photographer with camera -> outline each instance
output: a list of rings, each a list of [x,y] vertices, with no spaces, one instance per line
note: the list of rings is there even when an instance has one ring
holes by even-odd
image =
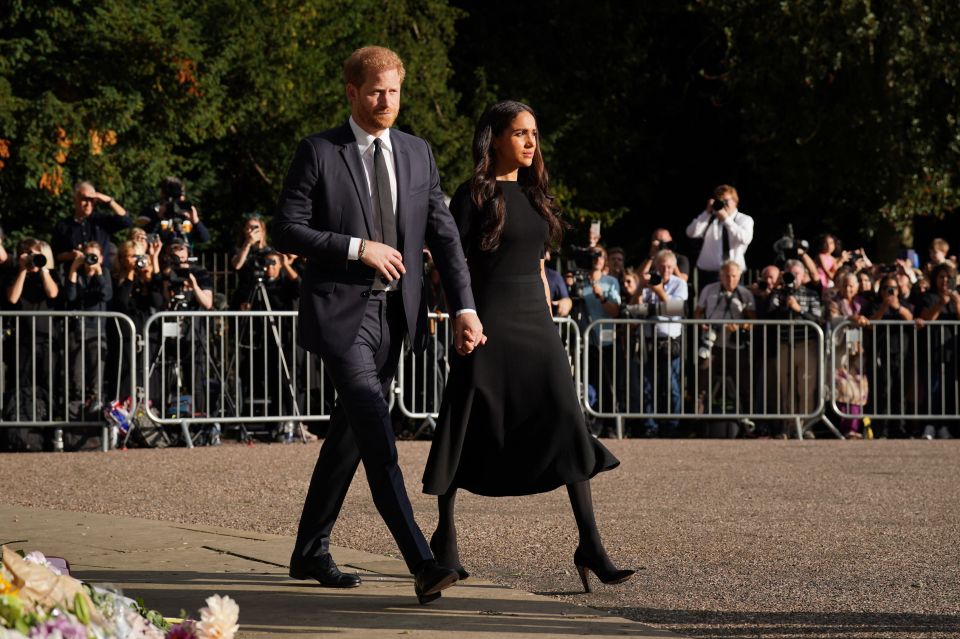
[[[89,317],[70,321],[71,327],[69,344],[71,416],[83,420],[101,412],[103,401],[103,363],[107,357],[106,325],[103,319]],[[106,312],[113,297],[112,279],[109,270],[103,266],[103,249],[97,241],[88,241],[78,250],[69,266],[62,294],[65,309],[94,312]]]
[[[669,250],[673,251],[677,261],[677,269],[675,276],[689,283],[690,267],[689,259],[685,256],[676,252],[672,236],[669,230],[665,228],[657,228],[652,233],[650,245],[647,257],[637,270],[642,279],[641,284],[645,287],[649,279],[654,260],[657,254],[663,250]]]
[[[703,239],[703,244],[697,260],[698,284],[701,289],[706,285],[718,281],[720,268],[725,261],[734,260],[739,264],[742,270],[746,270],[745,255],[746,251],[753,238],[754,219],[738,210],[739,197],[735,188],[724,184],[716,187],[704,210],[689,224],[686,230],[687,236],[693,239]]]
[[[777,326],[776,331],[779,345],[775,354],[777,367],[768,367],[768,389],[776,404],[777,383],[779,379],[780,413],[807,414],[814,408],[818,391],[816,372],[819,368],[821,355],[816,333],[803,324],[795,324],[791,326]],[[804,320],[820,324],[823,316],[819,286],[813,288],[807,267],[800,260],[790,259],[785,262],[778,288],[769,296],[767,316],[771,319],[791,321]],[[794,421],[788,420],[784,425],[787,430]],[[804,436],[813,437],[809,431]]]
[[[161,288],[159,258],[162,247],[159,238],[154,238],[154,243],[147,245],[145,233],[143,238],[131,239],[121,244],[118,251],[117,263],[114,273],[112,310],[130,317],[136,328],[137,335],[143,335],[147,319],[156,312],[164,309],[164,301]],[[121,334],[113,323],[108,323],[108,342],[109,362],[106,388],[111,399],[123,400],[133,393],[128,357],[121,349],[122,339],[128,339],[125,333]],[[145,355],[152,361],[159,342],[159,335],[157,331],[151,338],[150,344],[153,352]],[[155,381],[151,386],[159,388]]]
[[[703,325],[698,350],[698,359],[701,372],[700,379],[699,400],[703,405],[701,413],[720,412],[751,412],[749,387],[754,382],[750,379],[749,356],[752,325],[738,322],[745,319],[751,320],[756,318],[755,300],[749,289],[740,284],[741,266],[733,260],[728,260],[721,266],[720,281],[707,285],[701,292],[694,315],[696,319],[719,320],[733,320],[729,323]],[[726,397],[717,397],[722,388],[726,388]]]
[[[51,415],[47,380],[59,363],[58,349],[50,349],[60,331],[60,323],[43,317],[27,317],[19,319],[15,333],[0,337],[10,341],[3,348],[4,365],[7,371],[6,384],[2,390],[4,410],[0,420],[15,421],[46,420]],[[34,312],[56,310],[56,303],[60,290],[59,274],[53,268],[53,263],[43,252],[43,242],[33,238],[25,238],[16,245],[15,254],[2,268],[5,295],[2,306],[5,310]],[[45,445],[44,440],[51,430],[0,428],[0,449],[13,450],[42,450]],[[36,379],[36,388],[31,385]]]
[[[574,248],[576,265],[581,268],[584,258],[590,258],[591,270],[585,274],[581,269],[575,273],[576,281],[573,290],[578,301],[580,329],[585,331],[588,325],[594,321],[617,318],[621,300],[619,281],[605,273],[607,254],[604,247],[597,245],[582,249]],[[607,325],[590,332],[589,365],[589,377],[587,382],[597,396],[592,405],[599,406],[605,413],[613,408],[615,394],[613,365],[617,360],[615,356],[616,332],[614,325]],[[601,434],[608,429],[609,424],[602,425],[596,424],[594,428],[596,434]]]
[[[138,224],[144,227],[148,234],[158,234],[164,243],[173,238],[186,238],[188,246],[210,242],[209,231],[201,220],[196,207],[187,197],[185,183],[178,178],[169,175],[158,185],[160,192],[160,200],[141,214]]]
[[[682,390],[680,375],[680,359],[682,352],[682,325],[668,320],[682,319],[682,313],[665,315],[665,306],[671,302],[684,303],[688,298],[688,284],[677,275],[677,258],[671,250],[662,250],[654,257],[654,272],[641,296],[641,302],[655,309],[651,314],[658,322],[644,326],[646,352],[642,354],[644,365],[643,387],[644,409],[646,413],[661,412],[681,414]],[[671,419],[659,422],[649,418],[643,421],[647,436],[674,436],[679,420]],[[654,397],[654,378],[657,378],[657,393],[669,396],[669,411],[663,411],[664,401]]]
[[[213,280],[207,270],[194,264],[196,258],[189,255],[187,240],[181,237],[175,237],[165,244],[166,254],[166,262],[161,272],[163,297],[168,310],[210,310],[213,306]]]
[[[231,266],[237,273],[237,285],[230,305],[231,309],[238,309],[240,304],[246,300],[248,292],[255,286],[258,275],[263,278],[265,252],[269,249],[266,220],[258,213],[244,214],[244,220],[239,230],[238,242],[230,259]]]
[[[568,288],[563,276],[560,275],[551,265],[551,254],[549,250],[546,250],[544,256],[545,267],[544,272],[547,280],[551,312],[554,317],[566,317],[570,315],[572,309],[573,303],[570,297]]]
[[[109,253],[106,249],[110,244],[112,234],[130,227],[132,223],[125,209],[111,197],[96,191],[92,183],[85,181],[77,184],[73,191],[74,213],[72,218],[58,221],[52,233],[51,242],[56,261],[69,269],[69,263],[75,260],[77,251],[81,251],[85,243],[95,241],[103,248],[103,265],[109,268]],[[95,207],[104,203],[111,209],[111,213],[95,212]]]
[[[935,265],[930,274],[931,289],[923,295],[917,308],[919,318],[917,325],[925,330],[920,333],[919,351],[922,386],[927,391],[920,396],[927,400],[927,410],[929,414],[955,414],[958,401],[957,392],[958,365],[960,361],[960,347],[956,325],[951,323],[960,320],[960,293],[957,289],[957,270],[950,259]],[[922,436],[927,439],[932,439],[935,432],[938,439],[949,439],[954,436],[948,422],[940,422],[936,429],[932,424],[925,426]],[[945,325],[939,322],[952,322]]]

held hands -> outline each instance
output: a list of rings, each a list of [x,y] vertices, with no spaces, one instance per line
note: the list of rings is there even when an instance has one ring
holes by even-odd
[[[455,320],[455,344],[456,352],[461,355],[468,355],[477,347],[486,343],[487,339],[483,332],[483,328],[478,316],[476,313],[461,313]]]
[[[390,281],[398,280],[405,271],[402,261],[401,253],[388,245],[367,240],[364,244],[363,254],[359,257],[362,263],[377,270],[383,277]]]

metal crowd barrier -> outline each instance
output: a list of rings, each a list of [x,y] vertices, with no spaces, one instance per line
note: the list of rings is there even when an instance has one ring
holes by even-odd
[[[675,428],[679,420],[717,420],[750,423],[754,419],[782,420],[796,430],[798,438],[816,421],[825,421],[824,372],[824,332],[816,323],[804,320],[717,320],[695,319],[619,319],[594,321],[585,329],[582,368],[583,388],[582,401],[588,415],[616,420],[618,437],[623,435],[623,419],[642,419],[647,428]],[[839,433],[827,420],[827,424],[838,437]]]
[[[166,311],[151,316],[144,327],[144,355],[142,367],[147,414],[158,424],[180,425],[186,445],[192,446],[191,425],[239,425],[246,437],[246,425],[311,420],[330,420],[335,392],[316,356],[297,347],[297,311]]]
[[[958,370],[960,351],[960,321],[936,321],[928,322],[879,320],[862,327],[845,320],[833,329],[830,342],[831,348],[830,372],[831,406],[842,418],[941,422],[957,420],[960,415],[960,376]]]
[[[136,402],[136,327],[127,315],[109,312],[53,311],[12,311],[0,313],[0,428],[53,429],[53,449],[64,449],[64,428],[101,428],[101,450],[108,450],[113,435],[104,415],[112,401],[131,399],[131,414]]]
[[[443,393],[450,367],[449,355],[453,348],[453,323],[448,314],[431,312],[428,315],[428,341],[422,353],[416,353],[405,346],[401,357],[394,389],[397,405],[404,417],[422,422],[416,434],[433,429],[440,410]],[[580,387],[579,365],[580,361],[580,335],[578,325],[569,318],[552,318],[567,352],[572,374],[577,383],[578,395]]]

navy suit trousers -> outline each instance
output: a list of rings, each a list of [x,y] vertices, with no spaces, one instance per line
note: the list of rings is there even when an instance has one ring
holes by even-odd
[[[328,552],[330,535],[358,465],[362,460],[375,505],[395,540],[410,571],[414,572],[419,564],[433,557],[425,539],[415,520],[400,468],[389,410],[389,389],[398,364],[405,327],[402,298],[398,293],[371,293],[357,338],[345,352],[322,354],[321,358],[339,395],[311,481],[300,522],[293,560],[319,556]]]

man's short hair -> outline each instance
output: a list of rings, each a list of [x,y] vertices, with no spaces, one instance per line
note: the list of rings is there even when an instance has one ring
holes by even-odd
[[[655,256],[654,263],[657,264],[664,263],[668,261],[672,261],[676,266],[677,262],[676,255],[670,249],[665,249],[658,252]]]
[[[95,191],[94,185],[89,181],[81,181],[74,186],[73,192],[75,197],[83,189],[88,188]]]
[[[344,83],[358,87],[362,85],[370,72],[379,72],[396,69],[402,84],[405,76],[405,69],[401,58],[394,52],[388,48],[377,46],[367,46],[355,50],[345,61],[343,67],[343,77]]]
[[[789,271],[793,269],[798,267],[805,270],[806,267],[804,265],[800,260],[794,259],[789,259],[785,261],[781,272]]]
[[[42,247],[41,241],[35,238],[28,237],[18,241],[16,249],[18,255],[33,251],[35,249],[39,251]]]
[[[619,247],[613,247],[608,250],[608,257],[611,255],[616,254],[620,254],[620,255],[625,257],[625,252],[623,248]]]
[[[738,262],[734,260],[727,260],[723,262],[720,268],[720,272],[731,270],[729,269],[735,268],[738,272],[742,273],[742,269],[743,270]]]
[[[93,240],[83,243],[82,247],[84,252],[90,249],[94,249],[94,248],[103,253],[103,249],[101,244],[98,241]]]
[[[931,249],[945,254],[949,252],[949,243],[945,239],[941,238],[936,238],[931,241],[930,247]]]
[[[737,191],[733,186],[725,184],[721,184],[714,189],[714,199],[721,199],[725,195],[729,194],[732,199],[737,203],[739,203],[739,199]]]

